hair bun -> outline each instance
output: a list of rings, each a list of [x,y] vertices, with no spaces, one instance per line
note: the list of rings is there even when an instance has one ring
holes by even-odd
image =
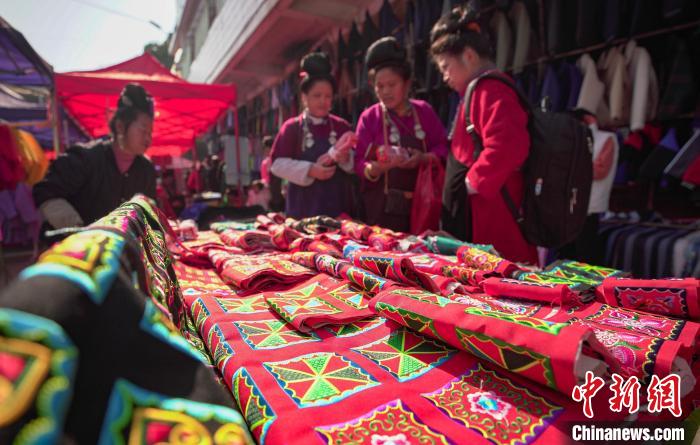
[[[457,15],[458,19],[456,20],[457,30],[454,31],[461,32],[470,31],[480,33],[481,29],[479,22],[480,16],[478,9],[461,6],[458,6],[452,11]]]
[[[330,75],[332,71],[332,67],[328,55],[322,52],[312,52],[314,53],[307,54],[301,61],[300,67],[302,72],[306,72],[310,77],[325,77]]]
[[[142,86],[136,83],[129,83],[122,89],[118,102],[118,108],[133,108],[153,116],[153,105],[152,98]]]
[[[365,60],[366,65],[368,70],[377,69],[389,65],[402,64],[406,62],[406,51],[398,42],[394,37],[384,37],[374,42],[368,49]]]

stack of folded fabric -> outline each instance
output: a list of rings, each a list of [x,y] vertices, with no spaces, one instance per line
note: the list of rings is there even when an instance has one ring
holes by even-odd
[[[200,232],[196,241],[169,240],[158,213],[142,200],[128,204],[100,223],[101,238],[73,238],[84,245],[114,245],[113,234],[132,240],[122,251],[135,265],[124,276],[135,276],[155,311],[188,351],[197,353],[229,391],[256,441],[262,444],[315,443],[401,444],[416,443],[550,444],[566,442],[570,423],[586,420],[581,403],[572,400],[572,391],[591,374],[609,381],[613,373],[639,379],[646,388],[655,376],[679,375],[684,413],[688,414],[698,396],[693,372],[700,324],[690,320],[698,316],[697,280],[639,282],[625,278],[622,272],[574,262],[560,262],[543,271],[531,271],[500,257],[488,246],[478,246],[438,237],[419,238],[357,223],[321,217],[297,221],[275,214],[263,216],[245,228],[238,223],[216,225],[217,233]],[[629,415],[609,409],[610,389],[605,387],[592,402],[597,421],[618,421]],[[76,279],[92,298],[100,300],[107,281],[99,266],[92,275],[94,280]],[[224,436],[220,425],[206,423],[207,432],[219,427],[217,438],[232,437],[244,444],[247,433],[232,415],[222,417],[240,436]],[[65,257],[79,250],[67,245],[44,256],[44,261]],[[120,335],[130,341],[144,341],[123,331]],[[168,393],[170,380],[165,379],[159,393]],[[156,316],[129,319],[142,324]],[[119,356],[126,365],[139,357]]]

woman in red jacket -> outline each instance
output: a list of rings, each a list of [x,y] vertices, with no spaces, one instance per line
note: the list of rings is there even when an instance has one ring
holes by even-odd
[[[451,152],[448,158],[446,181],[443,196],[443,228],[459,236],[477,243],[492,244],[502,256],[512,261],[536,263],[537,257],[536,248],[525,240],[501,194],[501,189],[505,186],[516,205],[520,204],[523,194],[523,176],[520,169],[528,155],[530,142],[527,126],[527,115],[514,91],[498,80],[485,79],[480,81],[473,93],[469,109],[465,110],[464,101],[460,104],[452,133]],[[465,5],[454,9],[435,24],[431,32],[431,53],[447,84],[463,96],[471,80],[488,71],[495,70],[490,42],[486,34],[482,33],[476,12]],[[465,113],[469,113],[476,132],[483,140],[483,151],[475,154],[473,142],[466,130]]]

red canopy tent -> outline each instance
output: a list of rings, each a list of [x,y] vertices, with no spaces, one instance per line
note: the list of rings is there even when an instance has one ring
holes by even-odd
[[[150,54],[145,54],[119,64],[95,71],[55,74],[55,85],[57,98],[93,138],[109,134],[108,121],[116,107],[119,95],[124,85],[130,82],[138,82],[153,96],[155,103],[155,115],[152,146],[147,153],[152,156],[179,156],[194,146],[195,137],[207,131],[230,106],[235,110],[236,90],[234,85],[215,85],[190,83],[171,73]]]

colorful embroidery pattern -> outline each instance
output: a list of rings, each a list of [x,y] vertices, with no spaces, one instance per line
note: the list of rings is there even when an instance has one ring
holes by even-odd
[[[479,333],[456,328],[456,334],[465,350],[480,358],[491,362],[512,372],[524,375],[536,381],[543,383],[552,388],[556,389],[556,384],[550,358],[524,347],[509,344],[505,342]]]
[[[375,342],[353,349],[378,365],[390,373],[398,380],[402,382],[416,378],[447,361],[456,352],[453,348],[433,341],[421,335],[412,332],[402,327],[386,337]]]
[[[669,339],[674,340],[678,338],[686,322],[685,321],[639,313],[621,308],[616,308],[606,305],[601,305],[601,309],[594,314],[586,317],[586,319],[603,325],[625,330],[663,339]]]
[[[365,297],[364,293],[355,290],[352,286],[348,285],[343,286],[329,292],[329,295],[352,307],[356,309],[363,309],[367,308],[367,302],[364,297]]]
[[[556,336],[568,324],[562,323],[555,323],[542,320],[535,318],[513,314],[507,314],[492,312],[488,312],[475,308],[467,308],[464,313],[475,315],[490,317],[502,320],[508,322],[516,323],[520,325],[525,326],[545,332]]]
[[[238,412],[228,407],[197,402],[184,399],[170,398],[141,388],[123,379],[118,379],[115,383],[110,399],[101,434],[100,443],[124,443],[128,437],[128,444],[173,443],[181,443],[182,437],[194,443],[224,444],[222,443],[253,444],[252,439],[249,435],[242,417]]]
[[[177,331],[175,327],[150,300],[146,300],[143,317],[140,323],[140,328],[168,344],[202,362],[208,363],[207,354],[195,348]]]
[[[357,392],[370,388],[379,384],[377,380],[353,362],[338,354],[325,352],[304,355],[287,361],[264,363],[264,367],[274,376],[278,383],[294,402],[301,408],[325,405],[341,400]]]
[[[323,314],[336,314],[342,312],[337,308],[326,301],[314,296],[321,291],[327,291],[317,281],[299,289],[287,292],[276,293],[274,297],[267,297],[268,304],[286,320],[290,322],[300,316],[310,314],[316,315]]]
[[[402,308],[395,307],[389,304],[383,302],[379,302],[375,304],[375,309],[379,315],[392,320],[398,323],[408,327],[412,330],[442,340],[442,338],[435,328],[433,319]]]
[[[687,290],[680,288],[663,288],[623,287],[614,287],[614,296],[618,306],[648,312],[665,315],[669,315],[684,318],[688,318]]]
[[[81,288],[91,299],[95,304],[101,304],[116,276],[120,266],[119,259],[124,247],[124,237],[105,230],[92,230],[73,234],[44,253],[36,264],[24,270],[20,275],[21,279],[27,279],[34,276],[44,275],[55,276],[69,280]]]
[[[203,330],[205,321],[211,314],[211,312],[206,305],[202,298],[199,298],[193,302],[190,309],[196,327],[201,335],[204,336]]]
[[[361,320],[351,323],[324,326],[324,329],[332,333],[336,337],[349,337],[361,334],[369,331],[384,324],[385,320],[379,317],[376,317],[371,319]]]
[[[214,298],[219,307],[227,313],[251,314],[256,313],[264,313],[269,312],[269,307],[262,295],[245,298],[232,298],[228,299],[220,298]]]
[[[454,303],[452,299],[444,297],[438,294],[428,292],[417,289],[399,289],[391,291],[392,294],[403,296],[421,302],[432,304],[441,307],[445,307],[447,304]]]
[[[15,443],[53,443],[59,441],[72,390],[77,361],[78,351],[60,326],[50,320],[27,313],[10,309],[0,309],[0,362],[4,363],[0,368],[0,428],[18,429]],[[37,416],[21,424],[13,425],[19,420],[33,407]]]
[[[417,443],[428,445],[446,445],[450,443],[447,438],[426,425],[410,410],[405,406],[401,400],[397,399],[378,407],[362,416],[344,423],[334,425],[322,426],[315,428],[319,435],[324,439],[326,444],[395,444],[399,445]]]
[[[619,363],[620,367],[627,375],[636,376],[643,382],[649,382],[654,371],[657,357],[664,340],[646,335],[614,328],[596,323],[581,321],[579,322],[591,328],[597,340],[607,348]]]
[[[219,325],[213,325],[208,334],[208,339],[207,344],[212,351],[213,358],[219,370],[223,370],[226,364],[235,352],[225,338],[224,334]],[[216,342],[213,341],[216,336]]]
[[[245,418],[247,424],[260,445],[264,445],[267,432],[271,425],[276,420],[277,416],[270,405],[263,396],[258,386],[245,368],[239,368],[233,376],[231,388],[235,399],[239,407]]]
[[[476,368],[453,380],[445,386],[432,393],[422,395],[451,418],[460,424],[477,431],[485,438],[497,444],[531,444],[563,410],[559,407],[532,393],[528,389],[515,384],[478,364]]]
[[[530,272],[526,271],[517,273],[513,276],[518,280],[525,281],[541,284],[563,284],[569,286],[570,289],[574,291],[583,292],[590,290],[591,286],[583,283],[559,276],[551,275],[545,272]]]
[[[233,322],[234,326],[238,329],[244,341],[254,350],[265,349],[275,349],[291,345],[320,340],[314,333],[306,334],[299,332],[295,328],[284,321],[275,319],[275,320],[254,321],[240,322]]]

